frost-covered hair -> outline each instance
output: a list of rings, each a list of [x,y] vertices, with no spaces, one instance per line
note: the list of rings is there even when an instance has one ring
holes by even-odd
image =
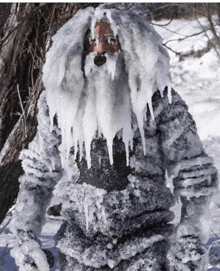
[[[74,132],[74,124],[73,119],[76,117],[80,99],[83,95],[85,80],[84,64],[85,58],[84,45],[86,32],[90,29],[94,36],[95,23],[105,17],[110,23],[115,36],[117,35],[123,51],[125,66],[125,70],[128,75],[128,83],[130,90],[130,95],[131,107],[137,118],[139,128],[142,135],[142,141],[144,137],[143,124],[146,117],[147,104],[153,119],[154,117],[151,99],[154,92],[158,89],[163,96],[164,87],[168,87],[168,94],[171,102],[169,70],[169,56],[162,44],[162,39],[148,22],[139,16],[115,9],[106,9],[101,6],[95,9],[91,7],[84,10],[79,10],[57,33],[53,38],[53,44],[46,56],[46,61],[43,71],[43,80],[47,93],[47,100],[50,111],[51,125],[52,127],[54,115],[58,115],[58,124],[61,129],[63,141],[71,141],[72,146],[78,144],[77,140],[82,136],[80,131]],[[68,150],[69,147],[63,147]]]

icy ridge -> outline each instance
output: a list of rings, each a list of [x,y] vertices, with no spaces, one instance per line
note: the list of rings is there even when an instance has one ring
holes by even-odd
[[[156,242],[163,240],[164,238],[163,236],[158,234],[153,236],[149,238],[145,237],[139,238],[132,238],[131,240],[127,240],[125,244],[117,244],[117,249],[114,243],[103,244],[95,244],[89,247],[80,247],[79,243],[77,247],[73,247],[70,243],[70,247],[62,244],[67,240],[62,239],[58,242],[57,246],[62,252],[71,257],[76,259],[79,263],[96,268],[107,265],[111,268],[113,268],[119,264],[123,260],[127,260],[133,257],[137,254],[143,252],[147,248],[152,246]]]

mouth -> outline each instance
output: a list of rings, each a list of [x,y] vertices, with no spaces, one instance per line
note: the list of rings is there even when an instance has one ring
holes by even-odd
[[[98,66],[101,66],[106,63],[106,57],[103,55],[97,55],[94,59],[94,64]]]

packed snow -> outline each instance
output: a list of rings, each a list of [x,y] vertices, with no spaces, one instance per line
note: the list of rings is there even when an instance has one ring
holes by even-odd
[[[179,58],[173,52],[169,51],[171,59],[171,72],[172,86],[183,98],[189,106],[189,110],[193,116],[197,124],[198,132],[204,144],[207,153],[215,159],[215,165],[220,173],[220,121],[220,95],[217,90],[220,86],[220,60],[213,49],[200,58],[195,58],[191,57],[187,58],[183,61],[179,61]],[[164,43],[171,41],[168,44],[173,50],[180,52],[188,52],[193,49],[197,50],[205,47],[207,40],[207,36],[203,33],[198,36],[189,38],[179,41],[179,38],[201,31],[201,24],[206,25],[206,20],[202,18],[199,23],[195,21],[174,20],[164,28],[158,26],[154,26],[164,39]],[[206,248],[214,241],[215,241],[210,248],[210,259],[209,270],[220,270],[220,257],[218,257],[220,246],[220,218],[220,198],[218,193],[211,204],[211,229],[209,242],[207,243]],[[8,271],[17,270],[13,258],[10,257],[9,252],[12,246],[12,235],[7,226],[0,235],[0,271]],[[41,239],[44,248],[50,249],[56,255],[56,249],[54,245],[53,237],[56,233],[62,221],[62,217],[47,217],[48,223],[44,226]],[[176,205],[174,209],[176,216],[174,221],[177,225],[180,215],[180,206]],[[5,225],[10,218],[8,215],[1,227]],[[168,21],[161,21],[156,23],[162,25],[168,23]],[[79,31],[85,32],[86,26],[84,25]],[[80,129],[78,129],[77,139],[80,139]],[[52,204],[57,203],[54,197]],[[72,126],[71,120],[68,128]],[[54,65],[54,70],[56,70],[57,65]],[[56,271],[56,266],[51,270]],[[63,63],[64,64],[66,55],[64,56]],[[63,119],[67,116],[63,114]],[[77,112],[69,112],[72,114]],[[133,67],[133,72],[136,67]],[[62,64],[60,68],[62,71]],[[139,99],[137,96],[135,99]],[[78,102],[76,97],[76,103]],[[170,182],[168,185],[171,186]]]

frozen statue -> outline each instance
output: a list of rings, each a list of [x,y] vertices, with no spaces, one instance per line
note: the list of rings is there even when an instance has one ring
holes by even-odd
[[[22,151],[21,157],[25,174],[20,177],[20,190],[11,226],[16,242],[11,254],[15,259],[20,271],[38,270],[47,271],[51,268],[52,256],[50,252],[42,249],[39,239],[47,207],[53,194],[62,201],[62,215],[65,219],[56,236],[56,245],[59,251],[59,271],[142,271],[189,270],[198,271],[207,270],[207,254],[202,246],[209,238],[208,216],[210,199],[217,187],[217,173],[211,158],[205,152],[196,130],[195,122],[187,110],[187,106],[177,93],[170,88],[168,54],[162,45],[162,40],[146,20],[135,15],[115,9],[94,8],[90,7],[80,11],[60,29],[53,38],[53,45],[47,54],[43,72],[43,79],[45,90],[39,98],[38,129],[36,136],[27,149]],[[174,197],[180,198],[182,205],[182,215],[180,223],[176,229],[171,223],[174,217],[169,208],[174,205]],[[166,187],[166,176],[173,177],[174,191]],[[169,238],[175,232],[176,244],[171,248]]]

